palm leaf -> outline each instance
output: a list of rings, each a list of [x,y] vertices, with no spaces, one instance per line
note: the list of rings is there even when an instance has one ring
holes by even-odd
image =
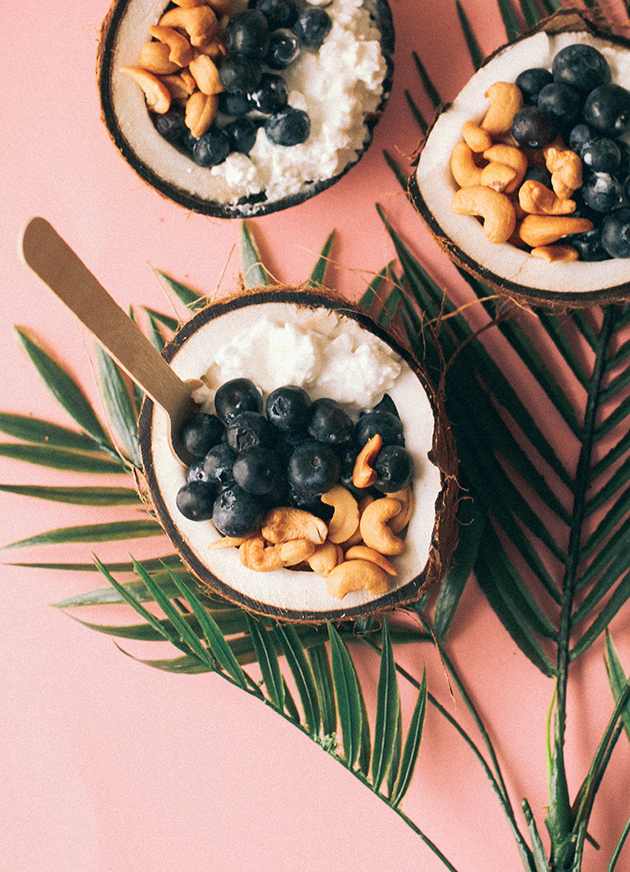
[[[331,648],[332,673],[342,738],[342,749],[347,767],[352,769],[359,755],[361,747],[363,716],[361,699],[357,675],[349,653],[338,632],[332,624],[328,624],[328,629]]]
[[[78,525],[55,529],[8,544],[4,546],[5,550],[21,547],[76,543],[94,543],[150,537],[164,534],[162,529],[158,522],[150,518],[143,518],[134,520],[83,525]]]
[[[0,485],[0,491],[52,501],[79,505],[102,506],[116,506],[137,505],[141,502],[138,493],[133,488],[118,487],[74,487],[38,485]]]
[[[406,738],[400,766],[400,772],[393,793],[390,793],[390,801],[393,806],[399,805],[409,788],[415,768],[420,746],[426,713],[427,693],[426,670],[424,670],[416,702]]]
[[[0,455],[5,457],[40,466],[71,472],[91,474],[113,474],[120,473],[124,468],[120,460],[114,460],[102,454],[90,454],[70,448],[64,448],[53,446],[13,443],[0,443]]]
[[[307,730],[313,738],[319,737],[321,732],[321,713],[315,680],[302,643],[294,627],[290,625],[278,624],[275,628],[275,634],[293,676],[303,709]]]
[[[244,282],[246,287],[251,287],[264,286],[269,284],[269,279],[267,271],[263,265],[259,251],[247,221],[241,222],[240,239],[240,249],[244,272]]]
[[[108,419],[117,434],[122,446],[123,453],[138,469],[141,465],[137,428],[138,410],[135,406],[128,378],[110,355],[97,344],[96,351],[100,375],[99,381],[101,388]]]
[[[48,421],[24,415],[5,413],[0,413],[0,431],[17,439],[36,444],[65,449],[70,451],[97,452],[102,450],[100,443],[87,434],[58,425]]]
[[[316,287],[325,286],[327,273],[330,262],[330,254],[335,238],[335,231],[332,230],[325,241],[323,248],[308,280],[307,284],[312,287]]]
[[[170,291],[189,309],[193,311],[199,308],[202,308],[208,304],[208,298],[200,294],[187,285],[176,280],[160,270],[155,270],[154,273],[163,285]]]
[[[271,634],[262,623],[250,615],[246,616],[258,663],[261,669],[262,678],[269,699],[278,712],[283,713],[285,706],[285,683],[281,672],[279,660]]]
[[[374,732],[372,759],[372,781],[375,791],[379,790],[391,763],[398,732],[398,721],[400,710],[400,701],[394,656],[389,636],[387,620],[383,619],[383,624],[380,667],[377,694],[377,703]]]
[[[606,666],[609,683],[615,701],[618,701],[628,680],[615,647],[610,633],[606,630]],[[630,741],[630,705],[622,712],[621,717],[628,738]]]

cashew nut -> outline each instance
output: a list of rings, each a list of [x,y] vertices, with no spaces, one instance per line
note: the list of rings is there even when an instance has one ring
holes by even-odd
[[[367,546],[385,555],[394,556],[402,553],[405,548],[405,542],[394,534],[388,526],[388,522],[401,511],[401,503],[393,499],[385,497],[376,500],[367,506],[361,517],[360,529],[363,540]]]
[[[220,550],[231,547],[238,547],[249,537],[238,537],[222,536],[222,537],[212,542],[208,546],[208,550]]]
[[[212,61],[216,63],[224,59],[227,55],[227,50],[225,44],[216,35],[210,42],[202,44],[195,48],[197,52],[208,56]]]
[[[168,75],[176,72],[179,68],[177,64],[169,59],[170,51],[168,46],[159,42],[152,41],[144,44],[141,48],[139,53],[137,62],[139,67],[157,76]]]
[[[140,86],[144,92],[147,105],[150,110],[158,114],[163,114],[167,112],[170,107],[171,97],[167,87],[153,74],[137,67],[122,67],[121,72],[131,76]]]
[[[352,591],[364,589],[373,595],[380,595],[386,593],[389,589],[389,581],[386,573],[376,564],[363,560],[349,560],[340,564],[332,570],[328,576],[327,587],[329,595],[341,599]]]
[[[188,68],[196,83],[200,91],[207,95],[213,95],[221,93],[223,89],[220,78],[219,71],[216,65],[210,57],[204,54],[197,54],[194,59],[190,62]]]
[[[517,175],[515,170],[511,167],[501,163],[495,162],[491,162],[482,169],[480,179],[480,184],[488,187],[498,192],[507,192],[508,187],[513,183]]]
[[[510,131],[511,125],[515,114],[523,107],[524,103],[522,92],[514,83],[495,82],[488,89],[484,96],[490,101],[490,106],[480,126],[494,138],[499,138]]]
[[[264,540],[259,534],[246,539],[239,547],[239,557],[242,564],[247,568],[259,572],[274,571],[283,568],[283,562],[280,552],[274,547],[266,547]]]
[[[483,226],[484,231],[489,240],[494,243],[502,243],[507,241],[514,231],[516,224],[516,217],[513,204],[506,195],[484,186],[479,185],[463,188],[456,192],[451,203],[452,208],[457,214],[479,216],[484,219]]]
[[[579,259],[579,251],[572,246],[568,245],[550,245],[540,246],[532,249],[530,253],[533,256],[538,257],[544,260],[548,263],[561,262],[573,262]]]
[[[324,521],[309,512],[300,509],[289,507],[276,507],[270,511],[263,521],[261,532],[263,537],[269,542],[275,544],[295,539],[308,539],[316,545],[322,544],[326,540],[328,528]]]
[[[185,76],[186,71],[182,71],[182,74],[175,74],[162,76],[161,80],[167,87],[171,95],[172,100],[182,101],[185,103],[196,89],[196,84],[191,76]]]
[[[452,153],[450,162],[451,172],[456,183],[461,187],[468,187],[481,184],[481,168],[475,163],[472,148],[465,142],[459,141],[455,146]]]
[[[157,25],[152,25],[149,29],[152,36],[162,44],[165,44],[169,49],[169,60],[174,63],[180,68],[188,65],[192,59],[193,55],[192,46],[186,37],[172,27]]]
[[[356,459],[353,471],[352,482],[355,487],[360,489],[372,486],[376,480],[377,474],[372,465],[378,454],[382,446],[382,437],[377,433],[363,446]]]
[[[497,143],[489,148],[485,149],[483,153],[483,157],[490,162],[496,162],[512,168],[515,172],[515,178],[505,187],[504,192],[508,194],[515,192],[519,188],[528,168],[528,161],[526,155],[517,147],[501,143]]]
[[[559,198],[569,198],[582,184],[583,179],[582,168],[582,162],[579,156],[571,150],[566,148],[559,144],[552,144],[544,149],[547,169],[552,173],[552,188]]]
[[[347,560],[357,559],[366,560],[375,564],[385,571],[388,575],[396,576],[398,572],[395,566],[382,554],[375,550],[364,545],[357,545],[352,547],[346,552],[345,556]]]
[[[334,507],[333,516],[328,524],[328,539],[335,544],[344,542],[352,536],[359,526],[359,510],[357,502],[349,491],[341,485],[337,485],[321,496],[322,503]]]
[[[519,225],[518,234],[523,242],[532,248],[549,245],[570,234],[585,232],[593,228],[591,220],[581,218],[562,216],[540,215],[527,215]]]
[[[317,546],[311,541],[307,539],[290,540],[273,546],[278,552],[282,561],[283,566],[294,566],[308,560],[314,553]]]
[[[386,494],[388,498],[396,500],[401,504],[401,509],[399,513],[391,519],[388,525],[391,530],[394,534],[400,533],[408,524],[412,514],[414,505],[413,496],[413,492],[411,486],[410,485],[398,492]]]
[[[462,136],[465,142],[474,153],[481,153],[488,149],[492,146],[492,139],[489,133],[474,121],[468,120],[462,125]]]
[[[530,179],[522,184],[519,190],[519,204],[525,212],[532,214],[565,215],[573,213],[577,207],[575,201],[570,199],[561,199],[541,182]]]
[[[217,15],[209,6],[203,5],[189,8],[177,7],[169,10],[159,19],[159,25],[164,27],[179,28],[187,32],[192,46],[195,47],[209,42],[217,29]]]
[[[194,138],[200,138],[209,128],[217,113],[219,101],[218,95],[206,95],[199,91],[195,91],[187,100],[185,112],[185,123]]]
[[[316,546],[314,552],[306,559],[308,564],[312,570],[325,577],[344,559],[344,555],[340,546],[327,539],[323,544]]]

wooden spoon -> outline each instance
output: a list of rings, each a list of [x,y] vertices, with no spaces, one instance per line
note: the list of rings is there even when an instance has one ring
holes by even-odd
[[[45,219],[36,216],[29,221],[22,236],[21,249],[24,261],[70,309],[83,325],[91,331],[99,342],[141,389],[153,399],[168,415],[170,422],[169,432],[171,448],[177,457],[187,466],[194,459],[180,442],[179,433],[183,421],[198,408],[192,399],[191,390],[202,384],[196,380],[184,381],[178,377],[170,366],[125,312],[114,300],[74,252]]]

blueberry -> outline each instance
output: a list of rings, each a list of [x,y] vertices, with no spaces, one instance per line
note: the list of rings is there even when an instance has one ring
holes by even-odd
[[[540,149],[554,141],[558,133],[558,124],[556,118],[548,112],[536,106],[526,106],[515,114],[511,127],[511,131],[514,138],[520,145],[533,149]]]
[[[229,139],[231,150],[238,153],[248,154],[255,144],[259,126],[255,121],[248,117],[239,117],[227,125],[224,130]]]
[[[340,469],[340,462],[335,450],[330,446],[313,440],[305,442],[298,446],[290,457],[287,470],[289,485],[295,490],[308,496],[325,493],[337,483]]]
[[[280,466],[276,456],[271,449],[260,447],[253,447],[239,454],[234,462],[233,473],[236,483],[245,491],[252,494],[261,495],[270,493],[281,475]]]
[[[334,400],[327,398],[316,399],[312,404],[308,428],[309,434],[318,441],[332,445],[342,445],[348,443],[353,434],[354,428],[353,422],[341,404]]]
[[[270,45],[265,60],[266,64],[272,69],[277,70],[285,69],[293,63],[299,55],[301,46],[299,38],[290,29],[282,28],[272,32],[270,38]]]
[[[606,213],[620,205],[623,197],[623,188],[617,179],[609,174],[595,172],[588,175],[584,181],[581,190],[581,195],[587,206],[599,213]]]
[[[384,394],[381,400],[373,407],[372,411],[383,411],[395,415],[396,417],[400,417],[398,410],[394,401],[389,394]]]
[[[287,501],[288,505],[311,513],[328,523],[332,517],[334,512],[334,508],[323,503],[319,494],[313,495],[307,495],[289,487],[287,495]]]
[[[305,46],[319,48],[332,27],[332,20],[329,14],[323,9],[319,7],[307,7],[300,15],[292,28]]]
[[[187,468],[186,477],[187,482],[197,481],[208,482],[208,477],[204,469],[204,457],[199,457]]]
[[[279,112],[287,106],[288,102],[288,88],[286,82],[280,75],[271,73],[264,73],[259,84],[258,88],[250,93],[249,97],[253,107],[257,109],[264,114],[270,115]]]
[[[286,466],[290,457],[299,444],[310,440],[311,438],[305,429],[288,430],[284,431],[274,427],[275,432],[274,437],[273,448],[283,464]]]
[[[596,131],[605,136],[615,138],[627,132],[630,128],[630,91],[616,84],[604,84],[592,90],[586,100],[583,112],[585,121]]]
[[[217,391],[214,398],[215,413],[224,423],[229,423],[236,415],[246,411],[261,412],[263,407],[262,397],[258,389],[251,380],[244,378],[235,378],[224,383]]]
[[[297,431],[305,429],[308,423],[311,409],[311,401],[309,395],[302,388],[292,385],[288,385],[277,388],[269,394],[266,403],[266,415],[271,424],[283,431]]]
[[[611,82],[611,72],[605,57],[596,49],[590,45],[576,43],[568,46],[558,52],[553,60],[552,69],[554,81],[567,84],[585,93],[590,91],[596,87]]]
[[[272,445],[274,436],[273,429],[271,425],[263,415],[257,412],[242,412],[231,420],[227,428],[227,444],[238,453],[247,449],[260,446],[267,447]]]
[[[573,125],[580,114],[582,103],[582,95],[568,84],[552,82],[544,87],[540,92],[537,103],[538,107],[552,114],[556,119],[559,125]]]
[[[237,456],[235,451],[226,443],[222,443],[209,450],[203,459],[204,473],[208,480],[216,482],[220,487],[227,487],[234,483],[234,477],[232,471],[234,462]]]
[[[388,412],[373,410],[360,418],[355,427],[355,434],[358,446],[362,448],[377,432],[381,437],[384,445],[396,444],[404,446],[403,424],[398,417]]]
[[[580,260],[591,262],[601,261],[610,259],[610,255],[603,247],[601,241],[600,227],[593,227],[592,229],[583,233],[566,237],[564,241],[573,247],[578,251]]]
[[[253,60],[262,61],[266,55],[269,45],[270,29],[264,15],[257,9],[245,9],[230,18],[227,25],[224,40],[229,56],[239,56]]]
[[[265,132],[269,140],[276,145],[289,146],[295,146],[307,140],[310,133],[310,119],[306,112],[289,106],[282,111],[269,117],[265,123]]]
[[[291,28],[296,21],[299,15],[299,8],[297,0],[250,0],[249,6],[254,8],[263,14],[267,21],[270,32],[282,28]]]
[[[189,453],[196,457],[202,457],[209,450],[223,439],[225,431],[222,421],[216,416],[200,412],[192,415],[185,419],[180,429],[180,439]]]
[[[224,131],[212,125],[209,130],[195,141],[192,151],[192,155],[195,162],[202,167],[213,167],[223,162],[228,156],[231,150],[228,136]]]
[[[530,165],[527,170],[524,177],[524,181],[532,180],[540,183],[551,189],[551,173],[544,166]]]
[[[531,68],[521,72],[517,78],[515,84],[521,89],[525,103],[531,105],[536,105],[539,94],[543,87],[553,82],[553,77],[551,72],[544,68]]]
[[[620,139],[616,141],[620,151],[620,164],[617,171],[617,175],[620,180],[625,180],[630,173],[630,144],[624,140]]]
[[[393,493],[401,490],[411,483],[413,476],[413,462],[410,454],[402,447],[398,445],[389,445],[383,447],[379,452],[372,467],[378,472],[374,487],[385,493]]]
[[[243,537],[248,535],[259,528],[268,509],[266,504],[254,495],[249,494],[235,484],[218,495],[214,503],[212,519],[217,530],[225,536]]]
[[[587,124],[583,123],[579,123],[572,128],[569,135],[568,143],[571,150],[580,155],[583,148],[592,143],[596,136]]]
[[[613,211],[604,217],[601,227],[601,238],[602,244],[605,249],[612,257],[625,258],[630,257],[630,207],[623,207]]]
[[[594,172],[599,172],[615,174],[620,166],[621,160],[621,150],[615,141],[606,137],[601,137],[584,146],[580,154],[584,165]]]
[[[196,480],[188,482],[179,489],[176,496],[176,504],[178,509],[187,519],[195,521],[204,521],[212,518],[214,505],[217,495],[217,487],[210,483]]]
[[[149,113],[157,132],[168,142],[177,147],[181,147],[185,146],[188,136],[189,130],[185,123],[185,111],[183,107],[173,104],[165,114]]]
[[[245,57],[235,55],[224,59],[219,68],[219,74],[222,86],[226,92],[242,96],[246,95],[259,85],[262,75],[262,67],[258,61]]]
[[[252,110],[252,107],[249,100],[249,96],[245,93],[241,94],[229,93],[223,90],[219,95],[219,111],[228,116],[241,116]]]

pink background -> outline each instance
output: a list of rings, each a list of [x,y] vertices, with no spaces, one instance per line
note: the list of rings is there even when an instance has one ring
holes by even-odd
[[[0,566],[0,669],[3,677],[0,722],[0,867],[14,872],[168,872],[172,870],[238,872],[314,872],[340,870],[431,872],[444,867],[400,819],[315,745],[269,710],[214,676],[180,677],[154,671],[121,654],[110,639],[84,628],[49,604],[95,586],[95,577]],[[169,305],[150,268],[159,268],[209,294],[231,287],[238,271],[238,223],[189,214],[144,186],[116,153],[101,122],[94,70],[99,27],[108,1],[24,0],[0,5],[3,181],[0,191],[0,346],[2,353],[0,409],[70,423],[42,385],[14,339],[12,324],[27,325],[72,368],[98,404],[92,371],[91,342],[57,300],[21,265],[16,252],[21,229],[28,218],[39,213],[51,221],[123,306],[140,303],[162,309]],[[408,88],[430,117],[410,55],[417,50],[444,96],[453,96],[472,72],[453,3],[392,0],[397,39],[394,92],[368,155],[337,186],[298,208],[251,222],[266,261],[284,283],[305,279],[330,229],[338,229],[336,286],[354,296],[394,254],[373,204],[378,201],[438,278],[462,298],[462,283],[428,237],[383,160],[382,148],[407,156],[419,139],[403,93]],[[545,720],[553,688],[514,647],[472,581],[454,626],[449,648],[492,731],[516,807],[526,794],[542,827],[545,802]],[[462,872],[515,872],[523,867],[491,788],[461,740],[430,709],[418,769],[404,808]],[[582,662],[571,688],[568,762],[573,792],[583,776],[611,710],[600,644]],[[108,510],[77,508],[2,494],[0,545],[55,527],[107,519]],[[599,858],[588,845],[585,870],[601,872],[628,813],[628,743],[621,739],[590,830],[607,849]],[[426,659],[430,689],[456,716],[468,723],[462,702],[453,703],[438,659],[431,648],[402,652],[401,659],[417,677]],[[464,4],[485,52],[505,41],[493,0]],[[68,483],[68,477],[2,459],[0,482]],[[3,553],[2,560],[90,560],[90,549],[80,546]],[[630,664],[630,623],[626,612],[612,626],[625,668]],[[378,662],[362,651],[359,668],[366,687],[375,687]],[[133,544],[134,557],[161,553],[154,539]],[[97,552],[108,559],[127,559],[124,546],[103,546]],[[110,619],[123,622],[127,614],[111,608]],[[404,698],[406,718],[414,698]]]

